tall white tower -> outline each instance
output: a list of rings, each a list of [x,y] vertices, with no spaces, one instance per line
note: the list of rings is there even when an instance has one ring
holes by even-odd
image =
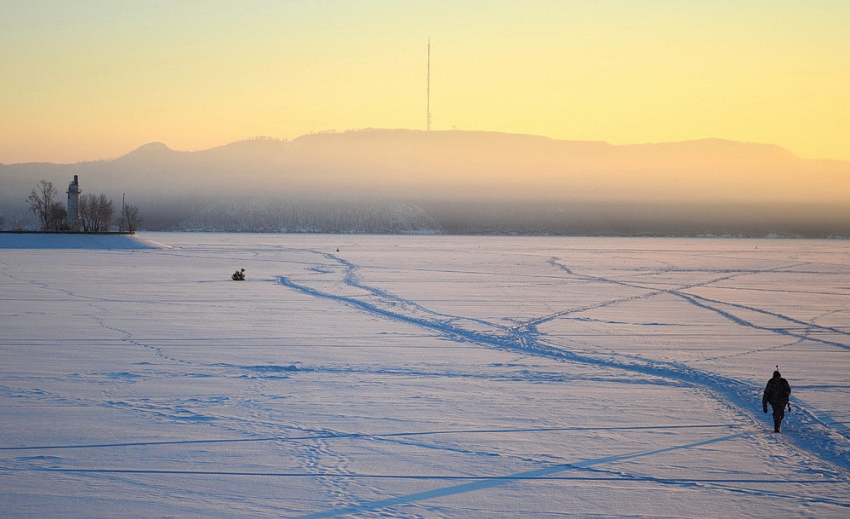
[[[78,231],[82,230],[82,221],[80,213],[80,200],[82,193],[79,188],[78,175],[74,175],[73,181],[69,185],[67,193],[67,214],[65,223],[70,230]]]

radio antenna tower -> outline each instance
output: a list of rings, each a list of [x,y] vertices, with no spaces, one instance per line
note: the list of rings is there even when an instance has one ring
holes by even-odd
[[[426,110],[427,112],[427,122],[426,127],[429,132],[431,131],[431,122],[430,99],[430,58],[431,52],[430,37],[428,38],[427,67],[426,94],[427,100]]]

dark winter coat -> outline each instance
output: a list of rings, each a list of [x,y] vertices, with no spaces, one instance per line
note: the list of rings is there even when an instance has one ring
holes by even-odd
[[[791,392],[790,386],[786,379],[778,375],[777,372],[768,382],[764,391],[762,402],[764,404],[770,403],[774,407],[779,407],[781,408],[788,404],[789,399]]]

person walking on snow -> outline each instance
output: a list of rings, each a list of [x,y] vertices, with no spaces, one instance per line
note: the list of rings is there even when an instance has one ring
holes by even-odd
[[[781,375],[777,368],[773,373],[772,378],[768,381],[764,391],[762,401],[764,414],[768,412],[767,405],[769,403],[773,409],[774,431],[778,433],[781,431],[781,423],[784,417],[785,408],[790,407],[789,400],[791,389],[789,383]]]

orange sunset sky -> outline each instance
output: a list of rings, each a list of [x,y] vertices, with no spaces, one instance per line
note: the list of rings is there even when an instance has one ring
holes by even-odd
[[[0,0],[0,164],[39,161],[66,162],[115,158],[151,141],[160,141],[177,150],[204,149],[255,136],[291,139],[312,132],[366,128],[426,129],[427,44],[431,41],[431,106],[433,130],[480,130],[541,135],[558,139],[599,140],[623,144],[714,138],[777,144],[804,158],[850,159],[850,3],[846,0],[717,0],[698,2],[675,0],[540,0],[468,1],[446,0],[287,0],[265,1],[169,0]]]

